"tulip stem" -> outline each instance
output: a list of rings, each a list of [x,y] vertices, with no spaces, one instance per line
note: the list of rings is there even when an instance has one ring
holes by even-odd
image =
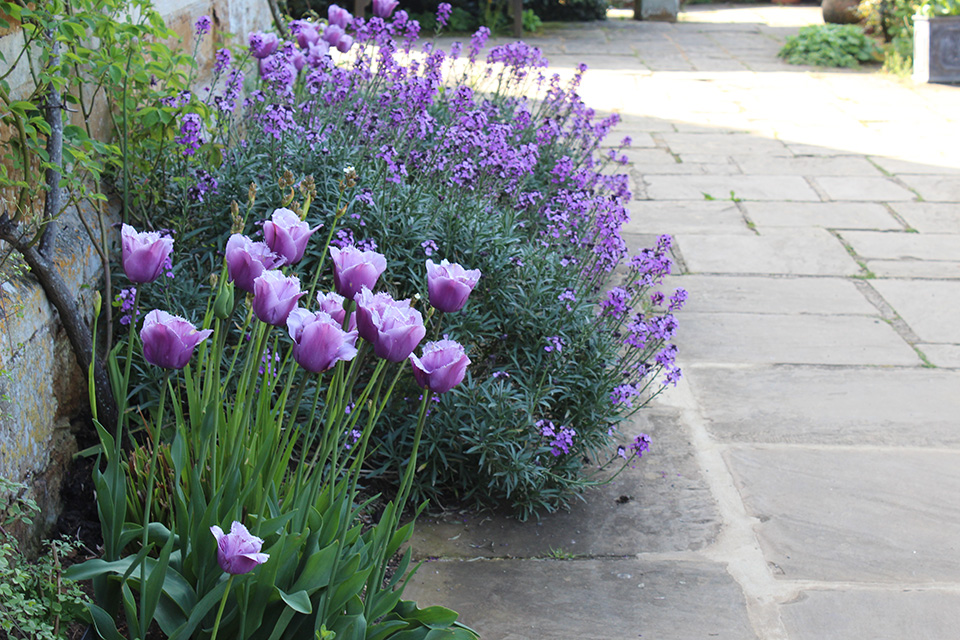
[[[211,637],[211,640],[216,640],[222,616],[234,577],[234,575],[230,575],[225,591],[220,603],[217,615],[215,620]]]

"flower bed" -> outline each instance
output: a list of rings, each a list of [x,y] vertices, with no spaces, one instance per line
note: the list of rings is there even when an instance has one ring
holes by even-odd
[[[217,261],[212,250],[224,244],[239,217],[226,215],[232,201],[256,184],[250,203],[254,217],[265,218],[280,204],[289,205],[295,193],[310,193],[311,205],[288,215],[304,216],[335,247],[381,251],[392,266],[387,292],[428,296],[423,263],[449,260],[483,272],[468,305],[445,319],[444,333],[466,345],[472,363],[464,385],[435,402],[423,435],[422,468],[414,486],[414,496],[506,503],[522,517],[563,505],[581,488],[604,477],[612,454],[639,450],[643,439],[623,442],[618,426],[666,384],[676,383],[673,313],[683,305],[683,291],[668,298],[652,290],[670,270],[669,237],[627,260],[625,281],[605,293],[608,278],[627,255],[620,233],[630,195],[626,177],[607,170],[621,161],[619,149],[602,146],[617,117],[598,119],[576,94],[585,66],[566,83],[550,73],[541,51],[521,43],[496,46],[482,54],[489,32],[481,28],[468,43],[441,50],[432,42],[418,43],[418,25],[399,10],[389,18],[354,19],[332,11],[329,26],[294,21],[291,41],[252,33],[247,54],[219,53],[215,84],[206,99],[170,99],[165,107],[178,124],[172,161],[184,176],[158,187],[187,196],[165,211],[151,210],[149,224],[173,230],[189,256],[164,295],[190,309]],[[396,468],[409,457],[419,391],[411,382],[402,382],[384,414],[367,475],[397,481]],[[322,285],[323,242],[306,245],[303,266]],[[240,97],[243,77],[258,76],[251,94]]]

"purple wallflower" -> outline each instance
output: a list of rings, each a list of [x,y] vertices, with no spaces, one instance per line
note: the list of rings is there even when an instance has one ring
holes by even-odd
[[[448,23],[452,10],[451,4],[445,2],[438,4],[437,13],[437,23],[438,29],[444,28]]]
[[[231,50],[224,48],[219,48],[215,55],[215,62],[213,71],[215,75],[221,74],[229,67],[233,60]]]
[[[175,138],[175,142],[183,146],[183,156],[189,156],[193,155],[203,142],[201,135],[203,127],[203,123],[201,118],[198,114],[192,113],[188,113],[183,116],[180,129],[180,136]]]
[[[634,455],[640,458],[645,452],[649,451],[651,441],[649,435],[640,433],[631,444],[630,447]]]
[[[229,534],[225,534],[221,528],[215,525],[211,527],[211,532],[217,540],[217,560],[222,570],[231,575],[238,575],[247,573],[269,560],[269,555],[261,552],[263,540],[253,535],[239,522],[234,521]]]
[[[115,299],[114,306],[118,307],[121,315],[119,320],[121,325],[129,325],[134,320],[134,305],[137,291],[135,287],[131,287],[120,290]],[[140,313],[138,309],[135,316],[139,317]]]
[[[195,28],[195,33],[198,38],[202,38],[202,36],[210,32],[212,22],[210,17],[206,15],[201,15],[196,21],[194,26]]]

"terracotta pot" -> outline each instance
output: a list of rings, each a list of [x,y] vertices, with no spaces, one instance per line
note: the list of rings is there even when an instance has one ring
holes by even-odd
[[[822,0],[822,10],[824,22],[836,24],[851,24],[860,22],[861,18],[857,10],[859,4],[859,0]]]

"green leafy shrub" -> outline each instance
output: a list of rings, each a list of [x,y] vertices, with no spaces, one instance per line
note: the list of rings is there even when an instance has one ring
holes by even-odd
[[[859,6],[859,11],[864,19],[864,26],[866,33],[882,37],[884,53],[884,70],[900,75],[909,75],[912,69],[914,31],[913,18],[919,11],[921,4],[919,0],[864,0]]]
[[[789,63],[819,66],[857,68],[861,63],[879,61],[882,55],[880,48],[858,25],[844,25],[829,24],[808,26],[800,29],[797,35],[789,37],[778,55]]]
[[[90,621],[86,616],[88,599],[77,582],[62,577],[62,560],[73,555],[78,545],[66,538],[48,542],[43,552],[34,562],[25,558],[16,539],[5,530],[17,521],[28,525],[39,510],[32,500],[22,497],[25,486],[0,477],[0,592],[0,633],[4,638],[31,640],[54,640],[67,637],[68,624],[74,621]]]
[[[920,5],[917,14],[928,17],[945,16],[955,16],[960,15],[960,1],[956,0],[925,0]]]

